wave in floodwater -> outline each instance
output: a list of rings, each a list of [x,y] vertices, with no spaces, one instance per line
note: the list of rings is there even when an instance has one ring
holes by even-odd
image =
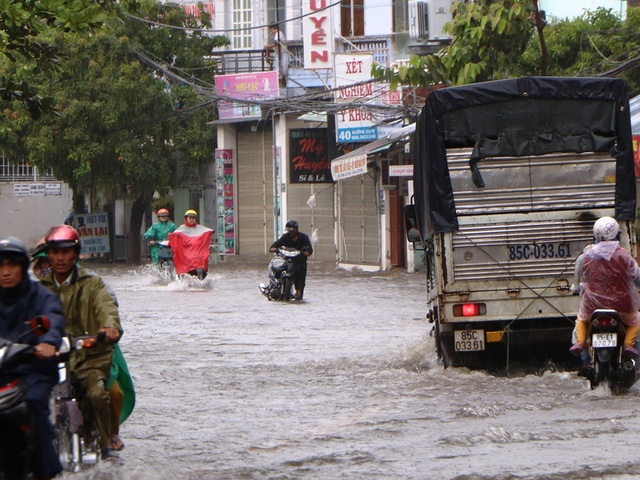
[[[535,370],[515,367],[508,375],[458,368],[444,369],[438,360],[430,325],[424,319],[424,278],[413,275],[328,274],[310,271],[304,303],[267,302],[256,286],[266,278],[266,268],[214,268],[205,281],[207,287],[162,280],[145,266],[134,270],[120,267],[99,270],[118,295],[125,332],[121,343],[136,385],[137,403],[134,412],[120,430],[126,445],[123,465],[100,465],[86,472],[62,478],[85,479],[289,480],[298,479],[414,480],[431,479],[526,479],[637,478],[640,419],[635,413],[640,394],[638,385],[623,395],[613,396],[605,386],[592,390],[584,379],[548,364]]]

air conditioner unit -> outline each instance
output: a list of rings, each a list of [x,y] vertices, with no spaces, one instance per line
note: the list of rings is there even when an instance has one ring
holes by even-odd
[[[428,32],[427,11],[427,2],[423,0],[409,0],[408,3],[409,29],[409,38],[417,38],[426,37]]]
[[[451,9],[453,2],[452,0],[429,0],[427,6],[428,6],[427,10],[428,30],[427,35],[429,40],[434,41],[440,41],[449,40],[452,38],[447,34],[443,33],[444,24],[452,20],[452,16]]]
[[[438,41],[451,40],[450,36],[443,33],[443,28],[446,23],[452,20],[451,6],[454,0],[408,0],[409,34],[409,38],[425,38],[431,41]]]

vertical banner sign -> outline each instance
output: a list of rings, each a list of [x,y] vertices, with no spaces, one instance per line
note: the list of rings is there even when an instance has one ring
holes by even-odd
[[[303,10],[303,31],[304,69],[333,69],[333,64],[334,37],[333,32],[333,22],[331,2],[328,0],[302,0]]]
[[[352,53],[350,54],[336,54],[334,74],[336,91],[335,96],[336,103],[350,103],[358,101],[364,103],[373,98],[374,92],[374,83],[358,84],[371,79],[370,73],[373,62],[373,54],[364,54]],[[369,110],[354,107],[336,112],[336,139],[338,143],[365,142],[377,140],[378,136],[375,119]]]
[[[331,170],[331,166],[328,156],[327,128],[319,128],[317,129],[290,129],[289,152],[290,156],[289,171],[290,183],[332,183]]]
[[[233,150],[229,149],[215,149],[216,173],[217,197],[217,209],[218,223],[217,227],[219,255],[236,255],[236,237],[235,226],[236,222],[235,211],[235,166]]]
[[[110,253],[108,213],[88,214],[76,214],[74,217],[74,227],[77,231],[81,240],[81,254],[91,254]]]

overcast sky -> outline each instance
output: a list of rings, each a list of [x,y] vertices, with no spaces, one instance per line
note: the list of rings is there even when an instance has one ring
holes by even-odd
[[[624,13],[626,9],[626,1],[614,0],[539,0],[540,9],[544,11],[549,15],[561,18],[572,18],[581,15],[586,10],[594,10],[600,6],[610,9],[615,13]]]

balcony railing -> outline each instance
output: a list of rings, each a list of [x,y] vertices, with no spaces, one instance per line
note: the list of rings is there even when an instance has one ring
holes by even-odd
[[[12,163],[5,157],[2,151],[0,151],[0,182],[31,181],[37,181],[54,180],[53,171],[50,169],[39,169],[35,166],[24,163]]]
[[[274,69],[272,57],[267,56],[265,50],[249,50],[231,51],[227,50],[213,53],[209,58],[217,62],[217,74],[221,75],[228,74],[251,73],[270,71]]]

